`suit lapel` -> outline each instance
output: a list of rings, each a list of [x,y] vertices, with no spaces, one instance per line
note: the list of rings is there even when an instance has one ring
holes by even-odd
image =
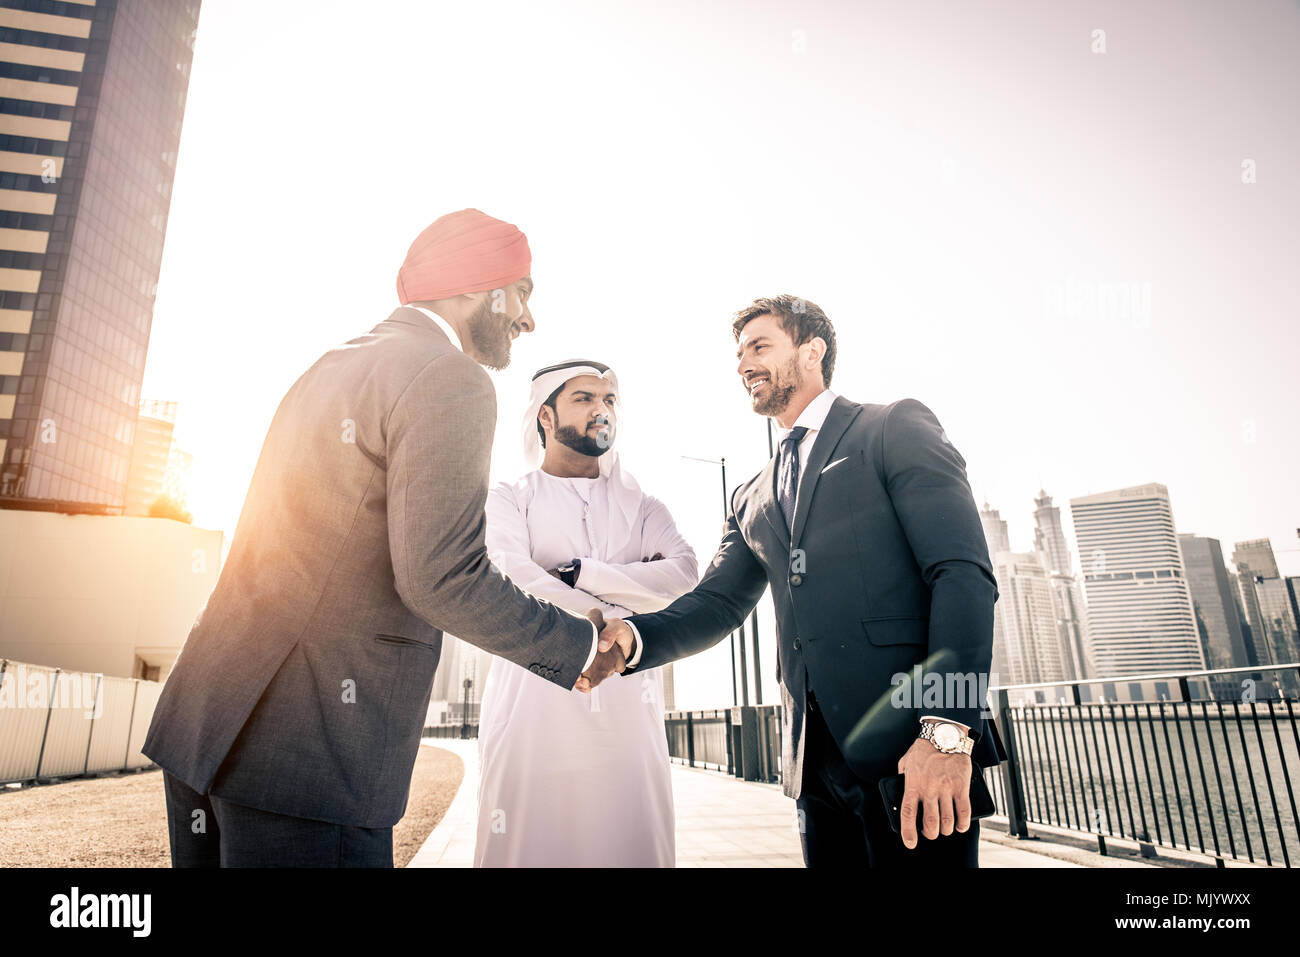
[[[757,483],[757,503],[759,511],[775,533],[783,549],[788,550],[790,546],[790,536],[783,516],[780,510],[776,493],[776,471],[775,464],[778,457],[774,455],[768,461]]]
[[[842,397],[837,395],[825,420],[814,441],[798,490],[791,542],[791,547],[797,546],[810,509],[817,482],[823,469],[827,464],[832,452],[847,428],[862,407]]]

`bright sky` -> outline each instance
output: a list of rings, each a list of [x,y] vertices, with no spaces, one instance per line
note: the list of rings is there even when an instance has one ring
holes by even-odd
[[[1168,485],[1179,530],[1220,538],[1229,557],[1235,540],[1271,536],[1285,573],[1300,574],[1297,496],[1297,240],[1300,211],[1300,7],[1280,1],[1123,3],[835,2],[588,3],[207,0],[202,12],[143,395],[180,401],[179,443],[195,457],[190,502],[197,524],[232,531],[267,426],[284,391],[325,350],[371,328],[396,308],[395,273],[412,238],[438,215],[471,205],[522,227],[533,249],[537,332],[515,342],[513,364],[501,374],[494,478],[521,472],[516,428],[532,370],[563,358],[595,357],[619,371],[626,414],[619,448],[644,487],[668,504],[705,566],[722,525],[718,470],[680,456],[726,457],[731,484],[748,479],[767,459],[765,428],[739,387],[728,315],[754,297],[788,291],[822,305],[840,336],[833,390],[863,403],[918,397],[933,409],[966,459],[976,496],[1000,509],[1018,549],[1031,545],[1033,496],[1041,485],[1064,507],[1071,497],[1154,481]],[[727,644],[677,666],[678,707],[715,707],[731,703]],[[764,701],[778,701],[771,613],[763,617]]]

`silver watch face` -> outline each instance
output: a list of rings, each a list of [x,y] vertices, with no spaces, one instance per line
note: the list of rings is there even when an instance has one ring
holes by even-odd
[[[961,732],[954,726],[950,724],[941,724],[936,726],[933,732],[933,738],[938,747],[943,750],[956,749],[961,739]]]

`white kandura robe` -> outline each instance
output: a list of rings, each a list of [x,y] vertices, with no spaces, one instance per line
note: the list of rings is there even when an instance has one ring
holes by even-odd
[[[675,866],[675,820],[665,728],[661,669],[611,676],[589,694],[565,689],[499,657],[492,662],[483,692],[478,742],[480,761],[479,806],[475,866]],[[694,551],[678,532],[665,505],[645,494],[627,540],[611,543],[607,478],[560,478],[536,469],[516,482],[494,486],[487,499],[487,549],[492,562],[524,591],[580,614],[598,606],[608,618],[659,610],[696,585],[699,576]],[[547,573],[575,557],[583,561],[574,589]],[[642,562],[657,553],[665,556],[662,561]]]

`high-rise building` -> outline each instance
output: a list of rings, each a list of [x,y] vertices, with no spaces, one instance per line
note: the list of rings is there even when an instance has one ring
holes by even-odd
[[[1287,584],[1287,589],[1290,600],[1293,618],[1300,623],[1300,577],[1287,577],[1285,580]]]
[[[998,510],[993,509],[986,500],[979,513],[990,556],[994,556],[1000,551],[1011,551],[1009,539],[1007,522],[1001,518]]]
[[[1281,664],[1291,664],[1300,662],[1300,634],[1297,630],[1297,622],[1292,608],[1290,591],[1286,579],[1275,577],[1255,580],[1264,627],[1273,650],[1276,661]]]
[[[1051,584],[1055,594],[1058,623],[1066,681],[1090,677],[1093,670],[1085,604],[1079,584],[1074,574],[1071,555],[1060,520],[1060,509],[1052,504],[1052,498],[1042,489],[1035,499],[1035,549],[1044,565],[1051,574]]]
[[[1052,504],[1052,498],[1041,488],[1039,494],[1035,498],[1035,548],[1045,554],[1048,559],[1047,567],[1052,571],[1068,576],[1073,576],[1072,560],[1060,518],[1060,509]]]
[[[486,680],[494,659],[492,654],[476,646],[450,635],[443,635],[441,653],[431,692],[431,701],[446,701],[453,723],[460,723],[468,712],[470,723],[476,722]]]
[[[979,512],[998,587],[999,597],[994,609],[994,636],[990,682],[1000,686],[1028,683],[1065,680],[1075,677],[1069,654],[1061,641],[1060,622],[1061,617],[1047,560],[1040,552],[1016,553],[1011,551],[1007,522],[986,501]]]
[[[1300,633],[1287,579],[1281,578],[1270,540],[1266,538],[1235,543],[1232,560],[1238,572],[1243,601],[1247,614],[1259,664],[1290,664],[1300,660]]]
[[[1011,668],[1007,654],[1007,639],[1003,620],[1003,603],[999,586],[999,599],[994,608],[994,638],[990,668],[991,673],[990,682],[994,685],[1006,685],[1012,683],[1010,678]],[[996,570],[997,557],[1002,552],[1010,552],[1007,522],[1001,519],[998,510],[992,508],[986,499],[979,513],[990,558]]]
[[[1064,681],[1067,677],[1058,628],[1058,610],[1049,572],[1037,553],[1019,553],[1000,551],[992,558],[999,594],[995,609],[995,652],[1000,648],[991,683],[1001,686],[1026,683]]]
[[[1262,615],[1253,575],[1248,570],[1231,575],[1238,615],[1242,624],[1243,636],[1246,646],[1249,663],[1263,667],[1278,663],[1262,623]]]
[[[1205,661],[1167,489],[1164,485],[1153,483],[1071,499],[1070,507],[1083,568],[1091,641],[1098,677],[1204,669]]]
[[[1233,584],[1226,569],[1219,540],[1190,534],[1180,534],[1178,538],[1207,667],[1214,669],[1245,667],[1254,664],[1247,652],[1246,640],[1233,592]],[[1234,677],[1216,680],[1217,697],[1229,694],[1238,682]]]
[[[0,0],[0,506],[120,514],[124,511],[136,419],[201,0]]]
[[[1280,577],[1278,568],[1270,539],[1266,538],[1238,542],[1234,545],[1233,562],[1239,572],[1248,566],[1255,575],[1264,578],[1276,578]]]
[[[174,447],[173,436],[177,413],[177,403],[173,401],[141,400],[136,428],[125,502],[125,515],[146,516],[155,501],[166,494]]]

